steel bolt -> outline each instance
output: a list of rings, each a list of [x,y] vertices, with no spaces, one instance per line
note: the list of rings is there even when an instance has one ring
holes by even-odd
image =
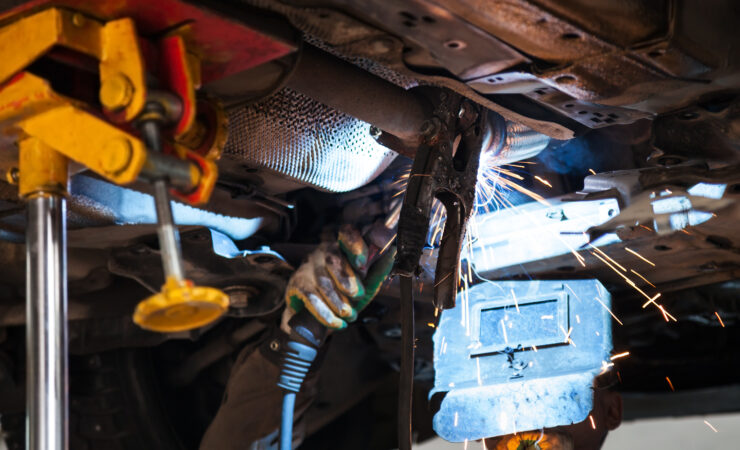
[[[86,24],[86,20],[85,16],[79,13],[74,13],[72,17],[72,23],[77,27],[82,27]]]
[[[420,134],[428,136],[434,134],[438,128],[433,120],[426,120],[422,125],[420,130]]]
[[[18,184],[18,183],[20,179],[20,174],[19,169],[14,167],[14,168],[9,169],[6,174],[6,181],[10,184]]]
[[[99,160],[100,168],[107,174],[116,174],[124,170],[128,165],[131,158],[132,150],[131,144],[126,138],[118,138],[107,141],[103,148]]]
[[[270,349],[274,351],[278,351],[280,348],[280,344],[278,340],[276,339],[275,339],[271,341],[269,345]]]
[[[378,139],[381,137],[382,133],[382,132],[379,128],[375,126],[371,126],[369,129],[369,133],[372,138],[377,140]]]
[[[129,104],[133,95],[133,86],[126,76],[120,73],[116,74],[103,80],[99,93],[99,98],[102,105],[109,110],[114,110],[123,108]]]

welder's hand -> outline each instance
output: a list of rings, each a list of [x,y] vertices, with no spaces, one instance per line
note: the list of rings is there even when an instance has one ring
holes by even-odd
[[[368,246],[358,231],[351,226],[342,227],[337,243],[325,243],[319,246],[298,269],[289,280],[285,295],[286,305],[282,321],[282,329],[289,330],[288,322],[293,315],[305,307],[323,325],[332,329],[342,329],[355,320],[358,314],[376,295],[392,268],[396,249],[393,245],[380,255],[369,255]],[[366,272],[364,279],[361,274]]]

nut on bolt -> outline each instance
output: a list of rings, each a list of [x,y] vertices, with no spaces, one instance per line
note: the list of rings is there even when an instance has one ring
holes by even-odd
[[[422,124],[420,129],[420,133],[425,136],[429,136],[434,134],[436,133],[438,128],[437,121],[433,119],[431,120],[427,120]]]
[[[133,86],[127,77],[124,74],[118,73],[103,80],[99,93],[99,98],[102,105],[109,110],[116,110],[126,107],[130,102],[133,96]]]

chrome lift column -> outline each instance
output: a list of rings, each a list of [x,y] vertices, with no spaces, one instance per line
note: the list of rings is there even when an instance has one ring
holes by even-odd
[[[36,140],[20,141],[20,174],[19,191],[27,203],[26,258],[26,318],[27,384],[26,391],[27,419],[26,448],[30,450],[68,450],[68,362],[67,304],[66,193],[67,162],[65,158]]]
[[[67,291],[65,198],[55,194],[39,194],[28,200],[28,227],[26,232],[27,284],[26,312],[27,317],[27,450],[66,450],[68,446],[68,412]]]

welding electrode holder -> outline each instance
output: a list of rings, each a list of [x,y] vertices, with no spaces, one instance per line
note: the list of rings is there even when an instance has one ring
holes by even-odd
[[[412,450],[412,428],[411,424],[414,365],[414,321],[413,278],[420,273],[419,262],[427,240],[434,199],[440,200],[446,211],[445,226],[439,249],[434,282],[434,306],[441,309],[454,308],[459,276],[459,260],[468,220],[474,207],[476,186],[481,152],[491,146],[493,125],[499,117],[454,93],[439,90],[432,118],[425,122],[420,130],[421,142],[411,169],[398,224],[397,244],[398,248],[394,273],[400,277],[400,288],[402,343],[398,407],[398,437],[400,450]]]
[[[493,131],[498,116],[458,96],[442,92],[445,101],[440,101],[434,112],[434,116],[421,128],[422,141],[413,163],[398,223],[398,249],[394,273],[404,277],[418,276],[420,258],[427,239],[434,199],[440,200],[446,211],[446,221],[439,249],[434,286],[434,306],[441,309],[454,307],[459,275],[457,269],[468,219],[474,207],[476,185],[481,151],[491,145]]]

